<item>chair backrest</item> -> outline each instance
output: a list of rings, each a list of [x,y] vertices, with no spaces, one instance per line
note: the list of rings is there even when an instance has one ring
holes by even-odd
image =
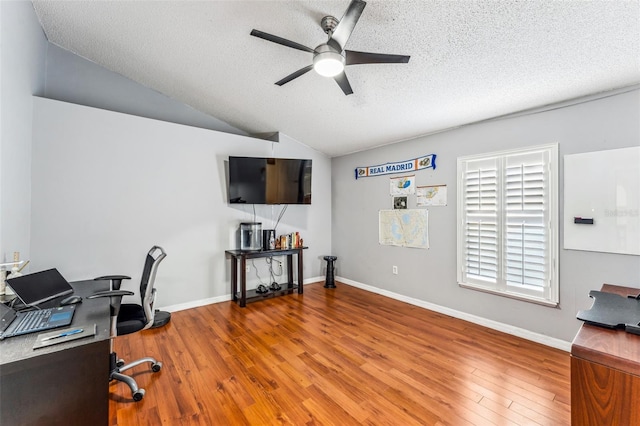
[[[153,246],[148,253],[146,258],[140,285],[141,304],[145,313],[146,323],[144,329],[150,328],[153,324],[154,320],[154,308],[155,292],[154,283],[158,266],[162,260],[167,256],[165,252],[160,246]]]

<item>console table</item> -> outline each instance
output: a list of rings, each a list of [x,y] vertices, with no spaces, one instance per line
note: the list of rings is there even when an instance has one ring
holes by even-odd
[[[573,426],[630,425],[640,425],[640,364],[640,335],[629,334],[623,330],[609,329],[584,323],[572,343],[571,352],[571,414]],[[640,289],[604,284],[601,291],[625,296],[638,294]]]
[[[296,288],[299,295],[303,293],[303,250],[308,247],[299,247],[297,248],[254,251],[230,250],[225,251],[226,257],[231,259],[231,293],[234,301],[237,301],[240,307],[245,307],[247,302],[262,300],[266,298],[278,296],[292,293]],[[287,283],[280,290],[270,291],[267,293],[259,293],[255,290],[247,290],[246,285],[246,263],[247,259],[266,257],[282,256],[286,255],[287,279]],[[293,257],[297,255],[297,271],[298,283],[293,283]],[[240,269],[240,288],[238,292],[238,265]]]

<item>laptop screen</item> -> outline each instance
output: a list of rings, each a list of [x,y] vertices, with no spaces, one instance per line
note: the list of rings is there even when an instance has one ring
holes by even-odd
[[[8,279],[7,283],[25,305],[35,305],[73,292],[72,288],[65,278],[61,275],[57,269],[52,269]]]

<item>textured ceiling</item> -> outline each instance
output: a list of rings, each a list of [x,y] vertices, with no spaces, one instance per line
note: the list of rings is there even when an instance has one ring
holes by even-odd
[[[423,135],[460,125],[552,103],[640,83],[640,1],[520,1],[370,0],[345,48],[352,50],[411,55],[409,64],[355,65],[345,69],[355,94],[346,97],[335,82],[311,72],[279,88],[274,82],[311,63],[313,55],[248,35],[255,28],[314,48],[327,40],[319,24],[325,14],[341,18],[350,1],[235,1],[34,1],[34,7],[49,41],[247,132],[256,134],[279,131],[332,157]]]

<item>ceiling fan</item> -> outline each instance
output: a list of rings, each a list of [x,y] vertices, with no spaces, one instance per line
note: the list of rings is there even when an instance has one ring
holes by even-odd
[[[344,71],[344,66],[349,65],[383,63],[408,63],[411,56],[363,52],[349,50],[345,50],[345,46],[366,5],[364,0],[352,0],[340,22],[334,16],[325,16],[321,21],[322,28],[329,37],[327,42],[319,45],[314,49],[280,37],[254,29],[251,31],[251,35],[269,41],[313,54],[313,63],[279,80],[275,84],[281,86],[303,75],[313,69],[319,74],[326,77],[333,77],[343,91],[345,95],[351,95],[353,91]]]

